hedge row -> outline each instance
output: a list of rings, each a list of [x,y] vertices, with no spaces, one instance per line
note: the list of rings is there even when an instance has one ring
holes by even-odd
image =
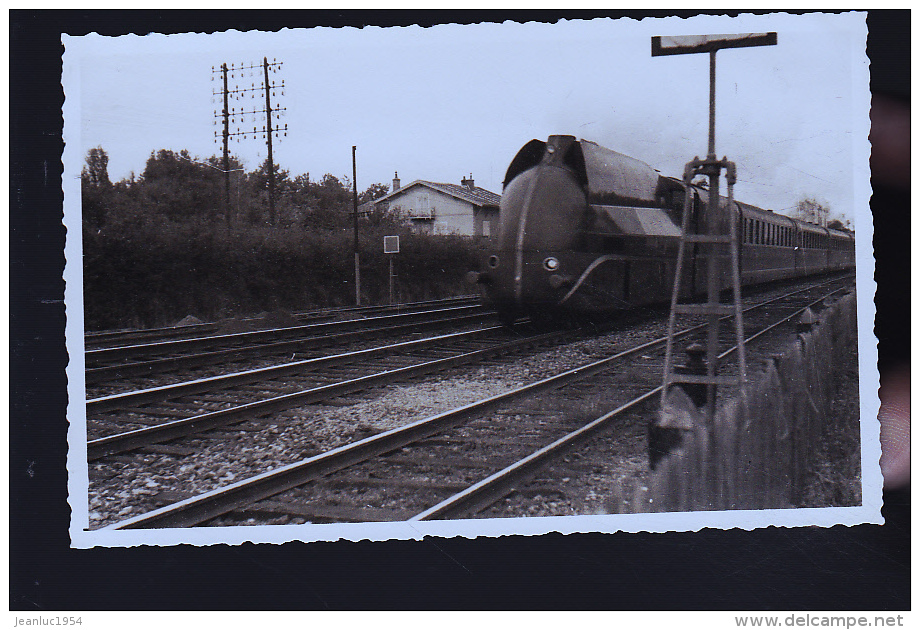
[[[84,236],[84,291],[85,325],[87,330],[171,325],[188,315],[209,321],[279,310],[294,311],[354,304],[353,233],[347,230],[308,232],[255,227],[242,231],[174,225],[158,229],[110,234],[87,232]],[[464,283],[465,273],[475,267],[481,242],[462,237],[430,237],[399,229],[401,250],[395,259],[399,302],[404,302],[469,294],[472,289]],[[362,304],[383,304],[389,300],[389,263],[383,251],[383,234],[394,234],[394,228],[364,226],[360,229]]]

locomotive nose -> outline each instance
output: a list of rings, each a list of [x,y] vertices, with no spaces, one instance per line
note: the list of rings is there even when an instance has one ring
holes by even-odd
[[[565,278],[567,252],[571,252],[587,203],[584,191],[568,168],[548,163],[544,162],[517,175],[504,189],[501,204],[498,248],[488,260],[492,294],[500,303],[517,308],[539,304],[555,305],[558,301],[559,278]]]

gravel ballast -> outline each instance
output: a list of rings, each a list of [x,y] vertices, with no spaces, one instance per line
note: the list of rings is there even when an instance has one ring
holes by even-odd
[[[665,335],[666,323],[659,320],[625,324],[619,331],[522,356],[507,357],[353,395],[287,410],[180,441],[182,454],[151,452],[113,457],[89,464],[89,527],[94,529],[133,517],[182,498],[206,492],[400,426],[522,386],[560,372],[601,359],[632,346]],[[607,454],[599,459],[574,451],[563,460],[550,465],[526,491],[514,495],[480,516],[499,517],[630,512],[630,497],[643,487],[647,477],[646,428],[648,409],[632,412],[612,431],[591,442]],[[764,350],[751,352],[750,364],[770,355],[770,346],[778,341],[767,337],[762,344]]]

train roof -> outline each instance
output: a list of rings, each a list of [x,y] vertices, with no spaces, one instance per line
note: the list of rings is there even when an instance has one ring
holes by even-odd
[[[589,196],[601,202],[606,197],[619,200],[655,204],[660,174],[649,165],[637,159],[606,148],[587,140],[580,140],[587,179]]]
[[[613,205],[655,205],[660,176],[656,170],[644,162],[609,149],[587,140],[577,140],[572,135],[553,135],[545,142],[534,139],[527,143],[518,153],[509,165],[504,181],[505,186],[521,173],[539,164],[549,152],[554,154],[552,160],[571,169],[580,183],[586,187],[590,203]]]
[[[854,235],[852,232],[823,226],[770,211],[761,209],[755,206],[741,202],[735,201],[738,206],[749,215],[756,215],[759,219],[779,223],[785,223],[803,231],[822,234],[847,239],[853,239]]]
[[[578,180],[587,190],[589,203],[610,206],[633,206],[658,207],[662,191],[685,186],[682,181],[671,177],[664,176],[645,162],[604,147],[594,142],[569,135],[551,135],[546,142],[534,138],[521,148],[508,167],[503,184],[507,186],[516,176],[548,158],[571,169]],[[817,225],[734,200],[738,207],[747,214],[752,214],[772,223],[785,224],[802,230],[853,239],[853,232]],[[705,189],[691,184],[704,197]],[[721,196],[723,205],[729,202],[725,196]]]
[[[794,219],[786,215],[776,213],[770,210],[765,210],[756,206],[735,200],[733,202],[748,214],[753,214],[766,221],[793,226],[797,223]],[[723,197],[723,203],[728,201]]]

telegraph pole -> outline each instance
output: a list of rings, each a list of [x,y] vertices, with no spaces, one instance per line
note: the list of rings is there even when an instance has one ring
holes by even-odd
[[[353,216],[354,236],[354,253],[356,305],[360,306],[361,302],[360,269],[360,260],[358,230],[358,204],[356,174],[356,146],[352,146],[353,160],[353,202],[354,212]]]
[[[226,63],[221,66],[223,81],[223,119],[224,124],[223,135],[223,159],[224,181],[225,194],[224,198],[225,218],[228,226],[231,224],[229,166],[229,107],[228,78],[228,71]],[[212,223],[214,218],[212,215]]]
[[[274,167],[272,151],[272,124],[271,115],[272,111],[271,107],[268,72],[269,74],[269,65],[266,56],[263,60],[264,67],[265,104],[265,110],[267,118],[267,146],[269,170],[269,208],[270,224],[275,225],[276,221],[274,199]]]
[[[234,137],[238,143],[240,138],[247,139],[251,136],[255,139],[261,133],[267,144],[269,216],[271,225],[276,224],[275,201],[274,189],[275,185],[272,138],[287,137],[287,123],[283,126],[276,120],[286,113],[286,107],[272,107],[271,96],[277,96],[278,91],[284,96],[284,79],[277,83],[269,80],[269,73],[277,73],[284,63],[274,60],[270,63],[265,56],[261,64],[231,64],[229,70],[225,62],[217,71],[212,66],[212,72],[220,72],[223,76],[223,89],[219,91],[212,91],[212,96],[222,96],[224,104],[221,114],[215,113],[215,118],[223,117],[224,171],[229,173],[229,141]],[[254,80],[249,87],[240,87],[239,83],[231,89],[228,86],[228,71],[231,79],[238,80],[253,76],[256,71],[261,74],[258,87]],[[246,98],[254,99],[258,93],[263,91],[265,100],[264,109],[248,108],[244,105]],[[255,124],[251,130],[241,125],[247,125],[247,116],[254,124],[260,114],[267,123],[260,128]],[[225,197],[229,215],[229,175],[225,181]],[[240,102],[241,108],[237,110],[229,105],[229,99]],[[231,132],[229,127],[231,123],[237,125],[235,131]],[[219,136],[215,130],[215,143]]]

